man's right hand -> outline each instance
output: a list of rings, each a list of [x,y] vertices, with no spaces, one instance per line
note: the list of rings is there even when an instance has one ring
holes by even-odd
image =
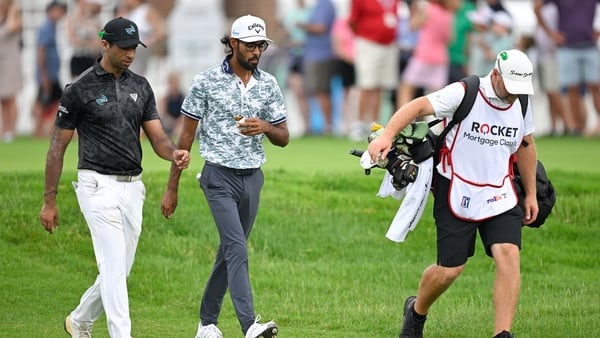
[[[392,144],[392,140],[384,136],[384,134],[381,134],[370,142],[367,149],[373,163],[378,163],[379,160],[386,158],[388,153],[391,149]]]
[[[40,220],[44,228],[51,234],[53,234],[54,230],[58,228],[58,210],[56,204],[52,204],[44,203],[40,212]]]
[[[168,219],[172,216],[175,211],[177,206],[178,200],[177,192],[173,190],[169,189],[167,189],[163,195],[163,196],[161,200],[161,211],[164,217]]]

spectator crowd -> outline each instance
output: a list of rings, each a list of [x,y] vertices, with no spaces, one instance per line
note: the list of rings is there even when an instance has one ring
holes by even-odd
[[[287,37],[297,37],[297,30],[303,30],[302,40],[294,38],[294,53],[290,55],[288,83],[302,113],[305,135],[318,134],[346,136],[353,140],[364,140],[373,122],[385,123],[390,116],[385,111],[394,110],[418,96],[437,90],[470,74],[486,76],[493,67],[499,51],[516,48],[526,52],[535,63],[537,88],[543,93],[547,104],[547,118],[550,122],[549,136],[600,136],[600,122],[596,127],[588,117],[595,114],[597,122],[600,115],[600,103],[598,86],[600,71],[597,65],[600,59],[594,26],[597,1],[587,0],[578,5],[574,2],[562,0],[534,0],[529,3],[529,16],[537,19],[532,30],[519,29],[514,15],[502,0],[349,0],[342,3],[329,0],[314,0],[310,6],[308,1],[298,1],[289,13],[305,13],[290,21],[285,17],[282,27],[287,30]],[[331,91],[342,92],[341,99],[332,102],[336,97]],[[319,59],[319,70],[315,70],[315,54]],[[593,113],[586,112],[591,106]]]
[[[498,51],[516,48],[525,51],[535,63],[537,88],[546,101],[549,136],[600,136],[600,122],[593,126],[593,120],[600,121],[600,59],[594,26],[597,0],[532,0],[530,10],[538,25],[531,31],[517,30],[514,16],[500,0],[298,0],[286,3],[286,13],[270,19],[281,23],[273,28],[281,36],[266,53],[263,67],[269,68],[269,54],[283,55],[279,73],[287,102],[293,102],[299,127],[290,122],[290,129],[300,129],[299,135],[328,135],[364,141],[373,122],[385,124],[391,112],[415,97],[441,88],[469,74],[485,76],[493,66]],[[23,41],[23,14],[18,0],[0,0],[0,84],[1,142],[12,142],[17,134],[17,121],[31,116],[30,134],[36,137],[48,137],[53,124],[58,101],[67,82],[72,81],[95,62],[100,52],[99,32],[107,13],[112,17],[126,17],[138,23],[142,39],[149,46],[138,50],[131,70],[142,75],[152,71],[152,57],[164,58],[169,37],[167,22],[169,14],[161,13],[147,0],[95,0],[47,1],[44,10],[44,19],[35,29],[35,64],[26,64],[21,56]],[[166,71],[159,109],[168,132],[175,138],[180,130],[177,111],[183,99],[181,69]],[[29,107],[18,104],[17,97],[24,87],[23,68],[35,68],[36,88]],[[69,79],[60,78],[61,65],[66,57]],[[59,48],[61,39],[68,44],[70,52],[66,53]]]

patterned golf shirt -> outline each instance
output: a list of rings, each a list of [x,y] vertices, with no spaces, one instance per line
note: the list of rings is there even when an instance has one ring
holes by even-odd
[[[274,76],[264,71],[257,69],[246,86],[239,77],[234,74],[229,66],[229,55],[222,63],[195,76],[191,85],[189,93],[185,99],[182,108],[182,114],[190,118],[200,121],[199,135],[200,153],[204,160],[231,168],[240,169],[257,168],[262,166],[266,161],[263,145],[264,134],[253,136],[245,136],[240,133],[233,116],[240,115],[246,118],[255,117],[267,121],[273,125],[277,125],[286,121],[286,110],[282,93]]]

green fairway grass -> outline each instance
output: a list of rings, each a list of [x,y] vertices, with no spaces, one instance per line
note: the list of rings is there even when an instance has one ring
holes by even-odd
[[[404,298],[415,293],[422,269],[435,261],[435,234],[430,201],[421,222],[402,244],[385,239],[385,233],[401,202],[375,196],[384,172],[374,169],[368,177],[348,150],[365,148],[366,143],[333,138],[312,137],[292,140],[284,149],[266,145],[268,161],[264,167],[265,177],[261,208],[249,244],[250,268],[257,312],[266,320],[275,319],[280,327],[280,338],[324,337],[329,338],[370,337],[398,337]],[[77,144],[73,141],[67,152],[57,200],[60,213],[60,229],[52,236],[43,229],[38,219],[43,200],[44,166],[49,141],[19,138],[14,144],[0,144],[0,213],[2,220],[0,231],[0,337],[67,337],[62,328],[64,317],[76,306],[83,291],[93,282],[97,272],[87,227],[79,210],[71,182],[76,179]],[[600,247],[600,169],[597,164],[600,139],[566,138],[541,138],[537,140],[538,153],[557,191],[558,200],[554,211],[542,229],[524,228],[521,263],[522,288],[519,306],[513,329],[518,338],[539,337],[600,337],[600,291],[598,287]],[[199,301],[212,264],[218,239],[216,230],[195,176],[203,164],[194,145],[191,168],[183,173],[180,185],[178,211],[167,221],[160,213],[160,200],[167,180],[169,163],[156,157],[148,143],[144,142],[144,182],[147,189],[143,231],[129,284],[133,337],[168,338],[194,337],[198,322]],[[492,336],[493,325],[491,297],[495,266],[478,242],[476,252],[459,279],[432,309],[425,330],[425,337],[483,338]],[[226,296],[219,325],[225,337],[242,337],[230,299]],[[108,338],[105,317],[94,326],[93,338]]]
[[[265,143],[268,158],[265,169],[272,169],[295,170],[304,172],[329,171],[338,172],[342,171],[355,172],[359,171],[358,158],[348,155],[351,149],[362,149],[366,148],[366,142],[352,142],[342,138],[309,137],[311,138],[292,139],[289,145],[284,148],[276,147]],[[538,156],[549,170],[556,170],[587,173],[600,173],[600,167],[597,153],[600,148],[600,138],[591,139],[559,137],[557,138],[541,138],[537,140]],[[19,138],[17,142],[9,144],[0,143],[0,172],[6,171],[11,172],[20,171],[43,170],[45,159],[50,140],[44,139]],[[143,166],[145,171],[158,171],[169,170],[169,164],[155,155],[147,141],[143,142],[144,151]],[[65,170],[75,169],[77,157],[77,140],[72,140],[65,157]],[[200,170],[202,162],[195,143],[192,150],[192,158],[191,169]]]

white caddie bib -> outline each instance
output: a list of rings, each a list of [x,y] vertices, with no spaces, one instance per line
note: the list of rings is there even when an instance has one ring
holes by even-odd
[[[479,93],[471,111],[463,121],[457,125],[452,142],[449,146],[449,162],[451,171],[449,193],[449,205],[452,212],[458,218],[474,221],[480,221],[500,214],[516,206],[519,199],[512,183],[511,170],[511,157],[518,149],[522,141],[524,124],[519,104],[514,104],[504,109],[495,107],[490,104]]]
[[[518,203],[516,192],[513,187],[511,178],[507,174],[501,186],[494,186],[488,185],[484,186],[476,185],[462,179],[456,175],[453,175],[450,183],[449,194],[450,207],[453,214],[458,218],[475,221],[483,220],[500,214],[513,208]]]

